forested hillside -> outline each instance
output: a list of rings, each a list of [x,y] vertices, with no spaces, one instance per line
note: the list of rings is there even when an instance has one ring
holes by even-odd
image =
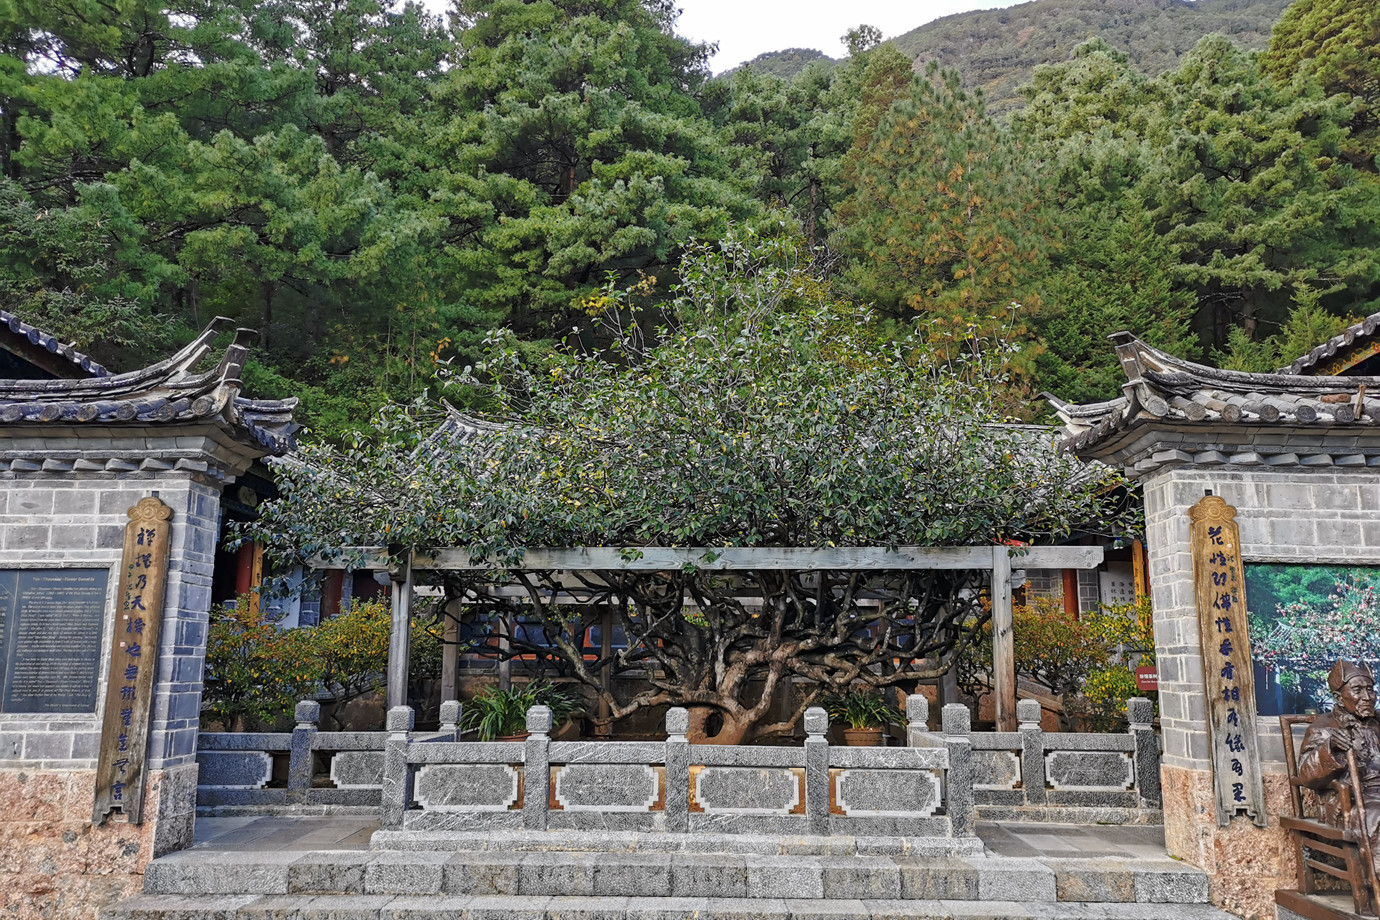
[[[815,49],[788,48],[784,50],[764,53],[720,75],[730,77],[740,69],[749,68],[758,73],[779,77],[788,80],[793,79],[808,66],[817,62],[826,65],[837,64],[836,60]]]
[[[0,306],[61,334],[118,368],[167,352],[218,313],[263,331],[246,383],[261,396],[299,395],[316,434],[337,439],[387,400],[408,400],[434,385],[437,369],[475,363],[497,328],[514,329],[522,359],[537,368],[600,342],[590,318],[605,282],[634,283],[645,306],[665,300],[691,241],[789,237],[852,298],[874,302],[895,332],[917,324],[936,341],[958,345],[989,329],[1012,339],[1018,398],[1049,389],[1076,400],[1114,395],[1119,375],[1104,335],[1126,327],[1181,354],[1265,369],[1354,316],[1380,308],[1380,184],[1375,173],[1379,15],[1371,3],[1298,0],[1261,57],[1222,37],[1207,39],[1154,75],[1105,40],[1084,44],[1030,76],[1019,115],[995,121],[956,71],[924,70],[866,26],[849,33],[847,61],[808,65],[789,81],[751,68],[712,80],[704,48],[677,37],[671,0],[462,0],[449,22],[377,0],[205,0],[173,7],[153,0],[21,0],[0,8]]]
[[[1019,103],[1019,88],[1029,81],[1036,66],[1066,60],[1080,43],[1095,37],[1127,55],[1134,67],[1153,76],[1172,68],[1207,34],[1223,34],[1241,49],[1258,50],[1266,46],[1272,29],[1290,0],[1036,0],[1004,9],[976,11],[949,16],[926,24],[892,40],[896,47],[917,62],[917,70],[933,60],[963,73],[965,87],[984,89],[991,110],[1004,111]]]

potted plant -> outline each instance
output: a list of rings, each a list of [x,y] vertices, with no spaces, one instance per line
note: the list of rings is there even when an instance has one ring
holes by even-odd
[[[529,734],[526,729],[526,713],[531,706],[544,705],[551,709],[553,729],[582,711],[582,702],[578,697],[561,689],[544,679],[537,679],[519,687],[512,687],[506,690],[492,689],[482,692],[464,703],[461,721],[462,729],[476,731],[480,741],[513,741],[525,739]]]
[[[832,720],[846,723],[848,727],[843,730],[845,743],[850,746],[883,746],[883,728],[897,721],[897,711],[888,704],[880,691],[869,687],[854,687],[842,692],[829,695],[824,701],[824,707]]]

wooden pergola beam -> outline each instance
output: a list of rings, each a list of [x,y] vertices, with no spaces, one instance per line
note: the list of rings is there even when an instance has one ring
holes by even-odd
[[[425,571],[656,571],[677,570],[688,566],[715,571],[794,570],[910,570],[965,569],[989,570],[992,574],[993,662],[992,680],[997,730],[1013,731],[1017,728],[1011,575],[1013,567],[1049,569],[1093,569],[1103,562],[1104,552],[1101,546],[1013,547],[996,545],[976,547],[836,547],[624,548],[618,547],[526,548],[518,565],[495,564],[494,560],[473,561],[469,552],[461,549],[415,551],[400,563],[382,548],[347,549],[347,556],[363,559],[354,567],[389,571],[393,579],[393,620],[388,673],[388,707],[405,704],[411,595],[415,573]]]
[[[488,558],[475,562],[465,549],[417,550],[411,556],[412,570],[473,571],[504,569],[511,571],[656,571],[677,570],[690,566],[709,571],[756,570],[871,570],[992,569],[995,552],[1005,551],[1012,567],[1050,569],[1094,569],[1104,560],[1102,546],[1015,547],[1000,546],[956,547],[894,547],[739,547],[717,548],[693,547],[624,547],[528,548],[522,552],[520,563],[510,566]],[[398,564],[381,546],[346,549],[354,569],[395,570]],[[318,567],[333,567],[330,563],[319,562]]]

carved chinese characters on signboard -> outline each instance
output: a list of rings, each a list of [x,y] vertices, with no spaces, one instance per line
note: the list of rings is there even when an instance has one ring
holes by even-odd
[[[1233,816],[1243,811],[1263,827],[1266,819],[1257,743],[1253,674],[1244,595],[1243,571],[1235,509],[1219,497],[1207,496],[1190,509],[1192,549],[1210,739],[1216,795],[1218,825],[1226,826]]]
[[[118,599],[107,684],[102,739],[98,764],[93,822],[102,823],[112,810],[120,810],[132,824],[141,822],[149,716],[158,661],[159,639],[168,566],[172,509],[156,498],[145,498],[128,511]]]

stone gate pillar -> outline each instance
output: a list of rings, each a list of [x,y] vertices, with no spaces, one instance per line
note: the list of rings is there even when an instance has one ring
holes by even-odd
[[[220,493],[255,459],[288,448],[293,431],[290,402],[254,402],[238,396],[246,335],[243,330],[212,372],[194,372],[223,323],[218,322],[170,360],[133,373],[75,380],[0,380],[0,733],[0,902],[13,918],[94,918],[97,908],[136,891],[149,859],[190,843],[195,804],[197,734],[214,554],[220,530]],[[155,496],[172,510],[161,636],[157,648],[144,650],[141,661],[156,661],[156,678],[149,701],[145,792],[140,824],[118,810],[98,824],[92,818],[112,647],[137,638],[117,596],[128,511],[141,500]]]
[[[1249,917],[1275,917],[1273,890],[1294,887],[1294,866],[1276,817],[1289,808],[1279,725],[1274,717],[1258,718],[1257,739],[1268,820],[1259,828],[1244,812],[1219,825],[1188,510],[1210,493],[1236,509],[1241,558],[1247,563],[1380,565],[1380,401],[1365,399],[1365,390],[1380,398],[1380,379],[1251,374],[1223,371],[1176,360],[1123,333],[1114,338],[1127,380],[1122,398],[1090,406],[1056,405],[1070,435],[1066,445],[1081,456],[1121,467],[1143,488],[1164,752],[1162,774],[1168,852],[1209,872],[1213,902]]]

